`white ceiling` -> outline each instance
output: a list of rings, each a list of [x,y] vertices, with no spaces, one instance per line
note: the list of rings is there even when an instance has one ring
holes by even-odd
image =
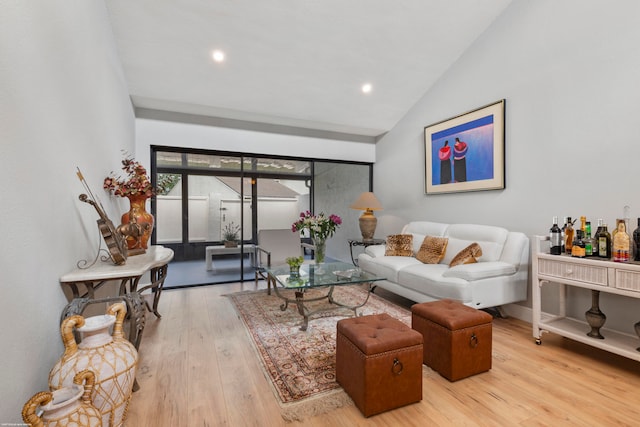
[[[509,4],[511,0],[121,0],[106,0],[120,57],[134,106],[140,109],[158,110],[374,137],[390,130]],[[215,48],[226,52],[226,61],[220,64],[212,60],[211,53]],[[363,94],[360,88],[366,81],[374,86],[371,93]]]

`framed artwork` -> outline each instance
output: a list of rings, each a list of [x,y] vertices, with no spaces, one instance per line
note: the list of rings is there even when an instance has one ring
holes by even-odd
[[[501,189],[505,189],[504,168],[505,134],[505,99],[497,102],[440,122],[424,127],[425,147],[425,194],[449,193]]]

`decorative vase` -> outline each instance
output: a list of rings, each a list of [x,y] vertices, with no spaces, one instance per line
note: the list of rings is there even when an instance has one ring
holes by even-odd
[[[51,371],[49,377],[49,386],[52,391],[72,384],[74,375],[81,370],[89,369],[95,373],[96,379],[92,394],[93,404],[101,414],[103,427],[118,427],[124,425],[134,383],[138,357],[135,347],[124,337],[123,324],[126,314],[126,307],[124,303],[117,303],[110,306],[105,315],[86,318],[76,315],[66,318],[61,325],[61,334],[65,349],[64,354]],[[73,334],[74,328],[78,329],[82,338],[81,343],[77,344]],[[109,334],[109,329],[113,324],[113,334]]]
[[[22,412],[23,421],[32,427],[103,427],[101,413],[92,405],[91,394],[94,386],[95,376],[91,370],[85,370],[77,373],[74,377],[72,385],[50,392],[40,392],[34,395],[24,406]],[[38,409],[42,410],[42,414],[38,415]]]
[[[122,225],[129,225],[128,230],[125,234],[129,251],[129,255],[134,255],[144,253],[148,247],[148,242],[152,232],[154,223],[154,217],[146,211],[146,202],[149,198],[145,195],[127,195],[130,203],[130,210],[122,215],[121,219]]]
[[[324,238],[317,237],[313,237],[314,251],[315,264],[320,264],[324,263],[325,259],[326,241]]]
[[[592,306],[585,314],[587,322],[591,328],[591,331],[586,334],[590,337],[600,339],[604,339],[604,336],[601,335],[599,331],[601,327],[605,324],[606,320],[606,316],[599,308],[599,297],[600,291],[592,290]]]

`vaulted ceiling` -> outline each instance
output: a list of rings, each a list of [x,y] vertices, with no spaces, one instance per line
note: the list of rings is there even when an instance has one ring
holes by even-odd
[[[512,0],[151,0],[106,0],[119,55],[133,104],[139,110],[171,112],[226,119],[236,122],[260,123],[364,136],[371,140],[391,129],[492,23]],[[211,56],[216,49],[225,53],[225,60],[217,63]],[[371,84],[370,93],[363,93],[362,85]]]

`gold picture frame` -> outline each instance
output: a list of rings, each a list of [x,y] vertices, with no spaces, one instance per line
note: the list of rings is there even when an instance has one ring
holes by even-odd
[[[446,120],[424,127],[425,157],[425,194],[453,193],[460,192],[505,189],[505,99],[499,101]]]

